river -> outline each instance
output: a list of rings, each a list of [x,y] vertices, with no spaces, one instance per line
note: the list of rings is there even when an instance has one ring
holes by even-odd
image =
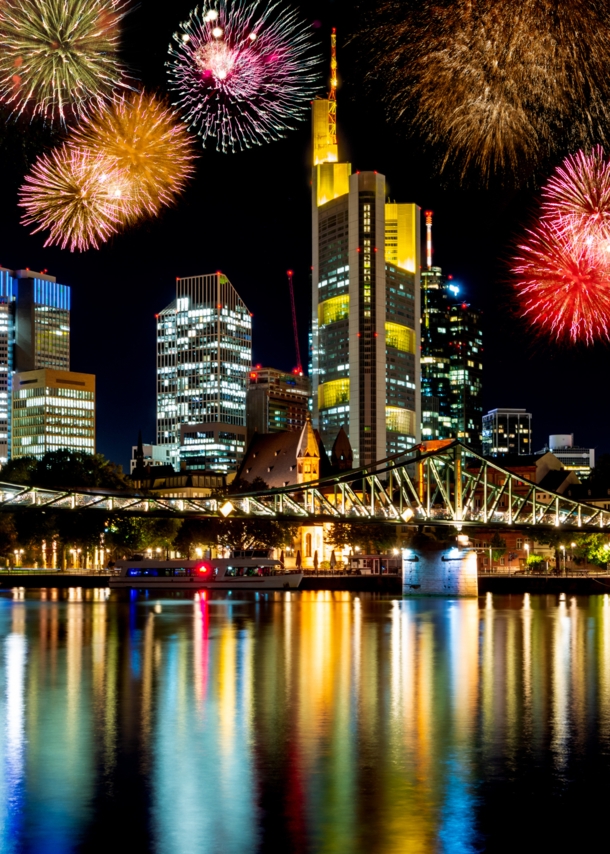
[[[605,846],[610,780],[610,597],[485,596],[477,600],[412,600],[329,592],[187,596],[163,599],[76,590],[4,593],[0,598],[0,852],[157,852],[161,854],[249,854],[253,852],[391,852],[568,851]]]

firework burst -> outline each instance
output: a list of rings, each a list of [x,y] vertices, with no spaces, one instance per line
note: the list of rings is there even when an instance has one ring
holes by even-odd
[[[605,253],[610,240],[610,161],[606,160],[602,146],[597,146],[588,154],[582,151],[567,157],[561,167],[557,168],[554,174],[543,189],[542,217],[575,241],[582,241],[594,251]]]
[[[536,166],[541,160],[565,145],[573,149],[606,139],[610,127],[608,103],[610,99],[610,8],[604,0],[557,3],[553,0],[524,0],[518,5],[490,0],[462,0],[421,3],[417,0],[385,0],[358,37],[373,58],[367,76],[371,85],[383,84],[382,97],[392,117],[402,119],[441,151],[441,170],[450,164],[464,175],[473,172],[487,180],[495,173],[520,175]]]
[[[141,93],[121,97],[109,104],[100,105],[75,128],[68,144],[78,150],[83,150],[102,162],[111,163],[131,188],[131,196],[134,202],[134,216],[156,215],[161,207],[172,204],[185,187],[194,169],[194,156],[191,138],[183,125],[159,98],[153,95]]]
[[[121,172],[109,162],[91,156],[88,152],[71,148],[66,143],[51,153],[38,158],[20,191],[20,205],[26,212],[22,219],[24,225],[37,225],[33,232],[49,231],[45,246],[58,245],[62,248],[82,251],[92,247],[97,248],[124,225],[134,213],[129,186]]]
[[[119,23],[126,10],[124,0],[1,0],[0,9],[0,99],[17,114],[27,111],[40,116],[51,123],[58,122],[63,124],[74,114],[78,115],[91,104],[108,99],[123,82],[123,69],[118,59]]]
[[[273,2],[234,0],[211,0],[195,10],[174,36],[174,43],[169,49],[168,73],[175,104],[180,110],[186,123],[206,141],[214,140],[217,150],[225,152],[240,150],[281,138],[299,122],[307,117],[311,99],[315,96],[319,81],[316,69],[320,58],[313,54],[312,33],[299,18],[297,12]]]
[[[584,241],[576,239],[550,222],[542,220],[536,229],[529,232],[526,242],[519,246],[520,253],[514,263],[515,286],[524,316],[534,330],[559,342],[592,344],[597,340],[610,340],[610,270],[607,264],[602,264],[598,254]]]

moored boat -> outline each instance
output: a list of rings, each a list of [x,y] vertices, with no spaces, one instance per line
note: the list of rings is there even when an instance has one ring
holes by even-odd
[[[162,561],[153,559],[134,558],[117,561],[115,565],[115,576],[110,578],[109,583],[110,588],[151,589],[219,589],[268,590],[297,589],[304,575],[300,572],[286,571],[279,561],[266,558],[244,557],[223,559],[173,560]]]

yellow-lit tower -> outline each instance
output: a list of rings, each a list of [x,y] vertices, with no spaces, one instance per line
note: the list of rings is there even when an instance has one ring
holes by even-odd
[[[331,38],[331,77],[328,97],[312,102],[313,159],[312,194],[312,358],[313,421],[327,447],[331,447],[341,426],[345,427],[353,449],[355,465],[364,465],[409,447],[419,440],[419,327],[420,209],[414,204],[386,203],[385,176],[375,172],[352,173],[350,162],[340,162],[337,139],[337,76],[336,33],[334,29]]]

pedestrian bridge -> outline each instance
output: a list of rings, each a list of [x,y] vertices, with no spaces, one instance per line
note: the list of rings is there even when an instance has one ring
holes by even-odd
[[[160,497],[153,494],[83,490],[52,490],[0,482],[0,511],[16,511],[31,508],[68,511],[78,510],[103,511],[107,514],[189,517],[263,517],[285,522],[304,524],[347,521],[351,523],[381,521],[401,525],[422,525],[462,527],[553,528],[586,531],[610,530],[610,512],[551,492],[483,457],[455,439],[423,443],[407,452],[392,456],[369,466],[306,483],[261,491],[215,495],[204,498],[182,498]]]

